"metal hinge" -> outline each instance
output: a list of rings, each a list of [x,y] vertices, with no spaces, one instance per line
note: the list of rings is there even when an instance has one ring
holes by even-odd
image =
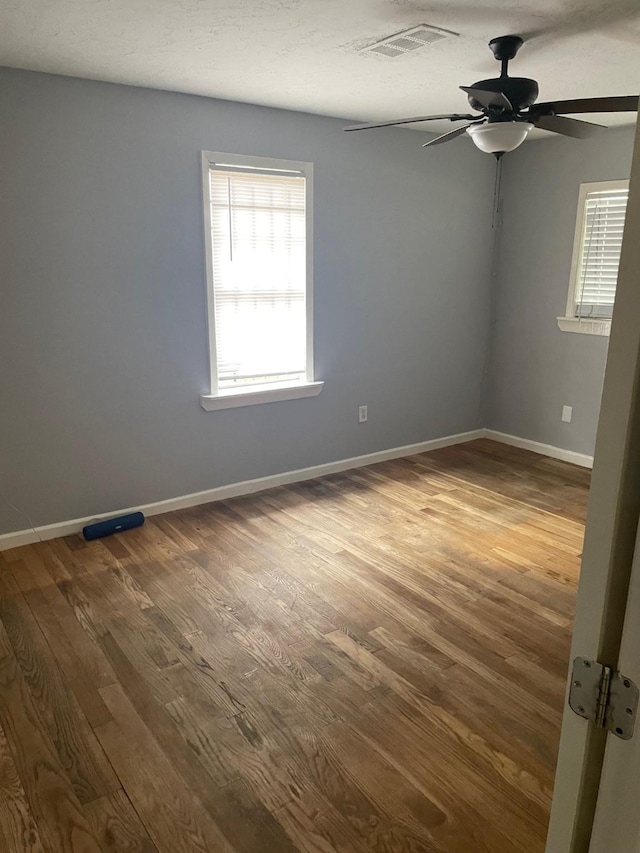
[[[575,713],[591,721],[595,726],[606,729],[618,737],[627,740],[633,736],[638,704],[639,690],[635,683],[610,667],[593,660],[579,657],[574,660],[569,695],[569,705]]]

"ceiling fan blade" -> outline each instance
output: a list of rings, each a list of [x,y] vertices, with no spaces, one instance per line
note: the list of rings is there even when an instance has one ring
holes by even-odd
[[[446,120],[455,121],[464,120],[468,121],[482,117],[477,115],[457,114],[447,114],[444,115],[420,116],[382,122],[358,124],[348,126],[343,128],[346,132],[352,131],[368,129],[406,124],[434,120]]]
[[[500,107],[505,109],[512,110],[513,108],[511,103],[503,93],[469,87],[461,86],[459,88],[465,92],[486,108],[492,107]]]
[[[581,121],[574,119],[558,115],[544,115],[537,117],[532,116],[532,120],[536,127],[545,130],[571,137],[578,138],[589,138],[605,127],[603,125]]]
[[[467,129],[469,127],[476,123],[476,122],[458,128],[439,136],[423,144],[423,147],[445,143],[463,134]]]
[[[582,113],[619,112],[638,111],[639,97],[636,95],[624,96],[601,97],[569,100],[561,100],[535,104],[531,109],[536,112],[561,114]]]

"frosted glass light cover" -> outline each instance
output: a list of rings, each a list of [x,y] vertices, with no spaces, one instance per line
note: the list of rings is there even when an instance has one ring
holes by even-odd
[[[535,125],[525,122],[493,122],[485,124],[469,126],[466,130],[477,147],[485,153],[502,153],[512,151],[524,142],[529,133]]]

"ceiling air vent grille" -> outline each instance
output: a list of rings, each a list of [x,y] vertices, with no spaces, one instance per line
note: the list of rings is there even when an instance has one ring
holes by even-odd
[[[425,25],[421,25],[392,35],[364,48],[363,52],[373,53],[389,57],[397,57],[429,45],[446,38],[459,35],[456,33]]]

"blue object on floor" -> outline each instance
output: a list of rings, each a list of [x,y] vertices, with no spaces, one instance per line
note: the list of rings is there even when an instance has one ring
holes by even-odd
[[[142,512],[135,512],[126,515],[106,520],[93,523],[84,527],[82,531],[84,538],[88,541],[103,537],[119,532],[141,526],[144,522],[145,518]]]

